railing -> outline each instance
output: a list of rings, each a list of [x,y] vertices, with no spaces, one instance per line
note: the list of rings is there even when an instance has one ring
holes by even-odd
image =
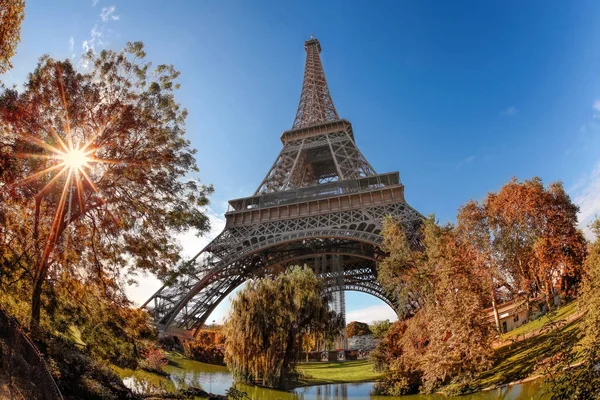
[[[308,187],[292,189],[280,192],[268,193],[229,201],[228,212],[242,211],[250,209],[255,209],[276,206],[296,202],[300,200],[316,199],[334,196],[364,192],[400,184],[399,176],[398,172],[388,173],[354,179],[325,183]]]
[[[10,388],[18,395],[25,399],[56,400],[62,400],[63,398],[56,384],[49,371],[42,355],[34,344],[25,333],[19,323],[0,307],[0,375],[8,379]]]

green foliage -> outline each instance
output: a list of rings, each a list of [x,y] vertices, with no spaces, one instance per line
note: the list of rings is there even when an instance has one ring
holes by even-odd
[[[370,329],[368,324],[362,322],[356,321],[351,321],[346,327],[346,337],[350,338],[351,337],[371,334],[372,333]]]
[[[25,4],[25,0],[0,0],[0,75],[13,67],[9,60],[15,54],[16,48],[20,40],[21,24],[24,17]]]
[[[391,328],[392,324],[389,319],[385,319],[387,320],[377,321],[373,321],[369,326],[369,328],[375,338],[380,339],[384,338],[390,328]]]
[[[224,358],[224,348],[222,344],[218,345],[213,343],[208,333],[206,332],[200,332],[200,334],[196,337],[194,341],[187,341],[183,343],[184,355],[188,358],[197,361],[205,363],[221,365],[225,365]]]
[[[231,315],[225,326],[225,362],[236,380],[249,383],[258,383],[264,386],[280,388],[290,387],[297,378],[296,363],[300,355],[304,334],[313,331],[325,332],[329,330],[332,316],[328,309],[327,299],[322,295],[322,282],[317,279],[310,268],[294,267],[274,278],[266,278],[253,281],[233,299]]]

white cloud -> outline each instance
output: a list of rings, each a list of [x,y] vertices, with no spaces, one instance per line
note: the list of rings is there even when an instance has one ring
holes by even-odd
[[[95,24],[92,28],[90,32],[90,39],[88,40],[84,40],[82,44],[82,49],[86,52],[89,50],[95,50],[95,46],[98,45],[103,45],[104,43],[102,40],[103,33],[99,29],[97,24]]]
[[[476,160],[476,156],[474,155],[470,155],[472,156],[467,157],[459,162],[455,165],[455,170],[459,170],[465,165],[472,163]]]
[[[501,112],[501,114],[509,116],[512,116],[516,114],[517,113],[517,109],[515,106],[511,106]]]
[[[82,41],[82,49],[85,54],[90,50],[95,52],[97,46],[99,47],[104,45],[105,43],[103,40],[103,33],[96,23],[92,28],[90,32],[90,39]],[[89,64],[89,61],[82,58],[79,62],[79,66],[83,68],[84,70],[88,68]]]
[[[100,0],[93,0],[92,2],[92,6],[95,7],[97,5]]]
[[[598,99],[594,101],[593,105],[593,109],[599,112],[600,112],[600,99]]]
[[[397,321],[397,316],[393,309],[386,304],[382,304],[380,305],[373,306],[348,312],[347,311],[346,318],[347,323],[354,321],[357,321],[367,323],[371,323],[375,321],[380,321],[388,319],[391,321]]]
[[[598,162],[591,173],[579,182],[571,191],[575,203],[580,206],[580,211],[578,215],[580,227],[585,233],[587,238],[591,240],[594,238],[592,233],[588,226],[595,216],[600,214],[600,162]]]
[[[115,10],[116,12],[116,7],[114,6],[109,6],[111,7],[106,7],[102,8],[100,15],[101,20],[105,22],[106,22],[110,20],[119,20],[121,16],[115,15],[114,14]]]
[[[69,50],[71,53],[74,49],[74,45],[75,41],[74,42],[74,37],[71,36],[68,42],[69,44]]]

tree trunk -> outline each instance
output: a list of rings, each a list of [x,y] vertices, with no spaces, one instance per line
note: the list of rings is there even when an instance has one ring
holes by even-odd
[[[42,261],[34,279],[33,286],[31,302],[31,309],[30,328],[32,331],[36,329],[39,324],[40,319],[41,301],[41,296],[43,284],[45,280],[47,274],[48,266],[47,259]]]
[[[496,300],[495,291],[492,285],[492,294],[491,292],[492,298],[492,304],[494,319],[496,326],[497,331],[500,332],[500,323],[498,310]]]

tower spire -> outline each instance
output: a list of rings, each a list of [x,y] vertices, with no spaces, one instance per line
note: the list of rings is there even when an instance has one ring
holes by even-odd
[[[320,57],[321,47],[320,42],[311,35],[311,39],[305,42],[306,59],[302,89],[297,112],[293,125],[294,129],[329,121],[337,121],[339,118],[330,94]]]

